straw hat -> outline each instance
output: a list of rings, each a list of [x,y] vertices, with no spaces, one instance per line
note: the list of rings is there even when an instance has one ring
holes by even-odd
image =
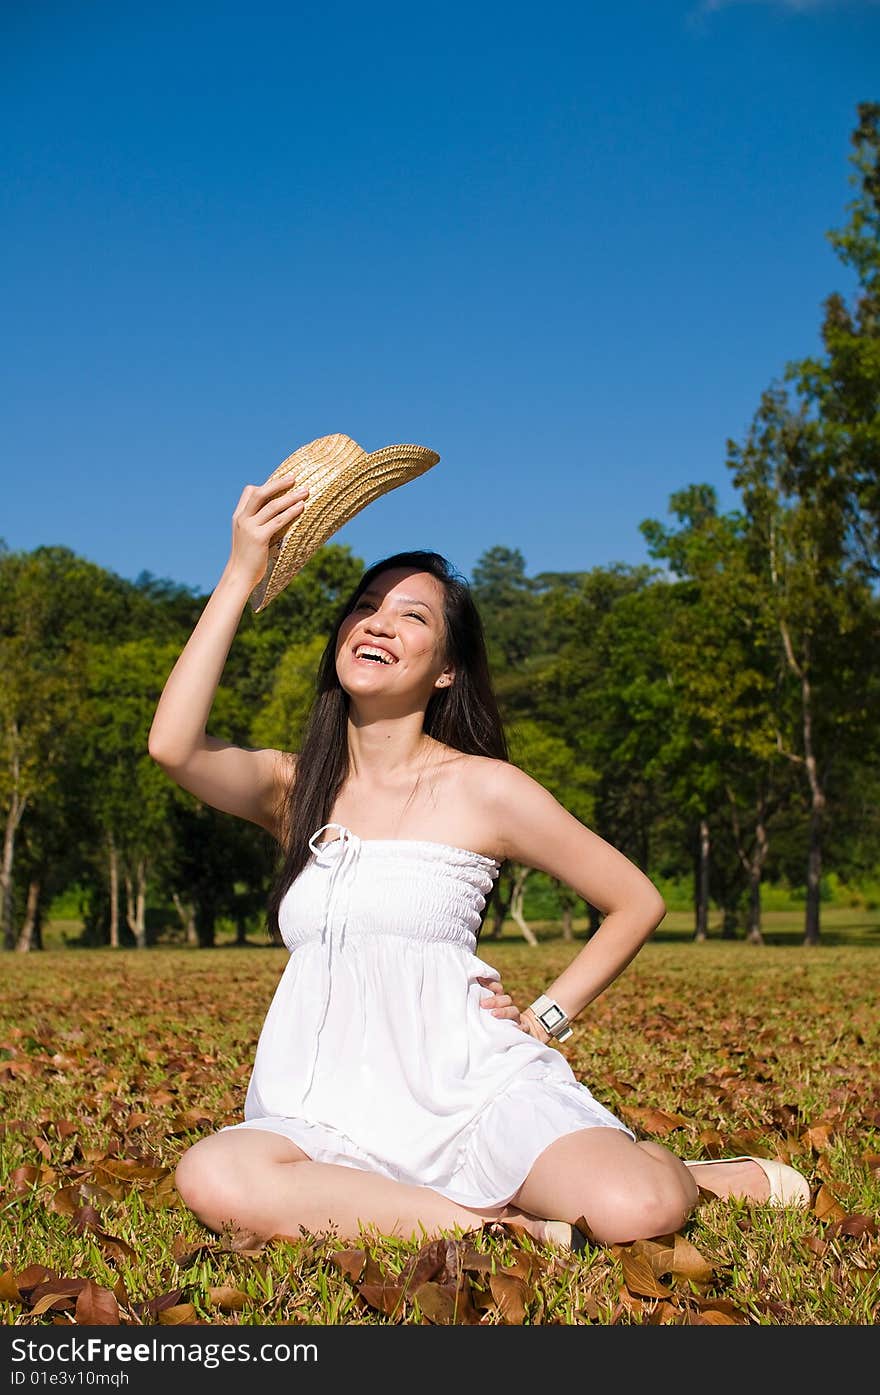
[[[299,515],[280,537],[271,544],[266,572],[250,596],[250,603],[255,613],[265,609],[309,559],[333,534],[375,499],[425,472],[439,461],[439,455],[426,447],[409,444],[387,446],[368,454],[349,436],[332,433],[299,448],[279,465],[268,478],[292,474],[298,486],[307,485],[310,492]]]

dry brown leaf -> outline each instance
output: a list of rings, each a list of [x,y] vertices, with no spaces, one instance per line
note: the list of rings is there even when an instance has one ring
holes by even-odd
[[[643,1132],[651,1133],[660,1136],[665,1136],[677,1128],[687,1127],[691,1122],[687,1117],[680,1114],[672,1114],[655,1108],[647,1107],[626,1106],[626,1113],[629,1119],[638,1124]]]
[[[651,1298],[667,1298],[673,1291],[655,1276],[650,1263],[643,1255],[633,1253],[631,1247],[622,1247],[619,1257],[622,1266],[625,1284],[630,1294]]]
[[[184,1268],[189,1267],[196,1259],[213,1252],[214,1246],[209,1242],[190,1242],[181,1237],[176,1237],[172,1244],[172,1254],[178,1266]]]
[[[471,1246],[465,1246],[462,1251],[461,1260],[461,1266],[463,1271],[479,1273],[489,1273],[497,1265],[493,1256],[482,1252]]]
[[[208,1288],[208,1298],[211,1303],[219,1307],[225,1313],[242,1310],[255,1300],[241,1290],[225,1286]]]
[[[18,1273],[15,1277],[17,1285],[22,1293],[29,1297],[33,1290],[39,1285],[58,1278],[57,1272],[43,1265],[33,1264]]]
[[[506,1260],[503,1268],[498,1271],[503,1274],[517,1277],[528,1284],[544,1270],[545,1263],[538,1254],[517,1250]]]
[[[489,1275],[489,1287],[500,1316],[506,1325],[522,1325],[527,1314],[528,1290],[522,1278],[504,1273]]]
[[[157,1322],[162,1325],[191,1325],[200,1324],[201,1322],[192,1303],[185,1303],[170,1306],[159,1311],[157,1315]]]
[[[436,1283],[430,1281],[421,1284],[411,1294],[425,1316],[439,1328],[462,1320],[457,1313],[457,1291],[453,1283]]]
[[[265,1238],[259,1234],[245,1229],[236,1229],[224,1235],[225,1247],[227,1252],[242,1254],[246,1256],[255,1256],[262,1253],[267,1242]]]
[[[16,1195],[24,1195],[30,1192],[33,1186],[39,1183],[42,1168],[29,1164],[20,1166],[11,1172],[9,1180],[11,1191]]]
[[[720,1297],[704,1298],[694,1298],[690,1300],[699,1311],[705,1314],[722,1314],[728,1322],[737,1325],[748,1325],[749,1319],[747,1315],[728,1300]],[[713,1322],[717,1320],[713,1318]]]
[[[183,1133],[199,1129],[205,1125],[211,1126],[214,1122],[213,1114],[203,1109],[195,1108],[190,1108],[174,1115],[171,1121],[169,1132],[173,1134]]]
[[[872,1237],[877,1235],[877,1224],[872,1217],[865,1214],[851,1213],[838,1220],[829,1224],[826,1233],[829,1237],[843,1236],[853,1238],[860,1239],[867,1235]]]
[[[71,1218],[85,1202],[107,1205],[113,1200],[109,1192],[99,1186],[86,1182],[80,1182],[59,1188],[47,1203],[50,1210]]]
[[[800,1141],[806,1147],[810,1147],[817,1153],[822,1153],[828,1148],[833,1138],[834,1132],[833,1128],[827,1124],[820,1124],[808,1128],[801,1134]]]
[[[118,1325],[122,1322],[118,1304],[113,1292],[89,1280],[80,1293],[76,1303],[76,1319],[79,1324],[91,1326],[106,1325]]]
[[[158,1295],[154,1298],[143,1302],[139,1302],[134,1305],[134,1311],[141,1317],[148,1317],[155,1322],[158,1318],[159,1311],[179,1305],[184,1296],[184,1290],[178,1289]]]
[[[846,1215],[846,1211],[840,1204],[828,1185],[822,1184],[813,1203],[813,1212],[821,1221],[841,1221]]]
[[[171,1169],[161,1166],[154,1166],[128,1159],[105,1156],[103,1160],[94,1168],[95,1172],[99,1171],[112,1179],[127,1182],[141,1181],[150,1182],[156,1182],[169,1175]]]
[[[357,1291],[368,1305],[390,1317],[400,1313],[402,1309],[405,1295],[405,1291],[400,1285],[381,1283],[366,1283],[357,1285]]]
[[[99,1230],[94,1235],[105,1257],[118,1261],[133,1260],[137,1259],[137,1251],[125,1241],[120,1238]]]
[[[364,1271],[367,1256],[365,1250],[347,1249],[333,1253],[330,1257],[331,1262],[348,1278],[355,1283],[360,1279]]]
[[[0,1301],[19,1303],[24,1301],[23,1296],[15,1279],[14,1272],[10,1269],[0,1272]]]
[[[670,1272],[676,1276],[698,1284],[710,1283],[716,1269],[685,1236],[676,1233],[675,1238],[673,1256]]]
[[[739,1320],[719,1308],[713,1308],[702,1312],[698,1312],[691,1320],[691,1325],[729,1325],[733,1326],[740,1325]]]
[[[459,1259],[459,1242],[445,1238],[440,1238],[421,1247],[417,1255],[408,1262],[400,1276],[399,1282],[414,1292],[423,1284],[433,1280],[440,1284],[457,1284],[460,1266]]]
[[[683,1309],[670,1302],[664,1300],[657,1303],[647,1315],[648,1325],[681,1325],[684,1319],[684,1313]]]
[[[89,1203],[85,1203],[77,1208],[71,1217],[74,1229],[80,1233],[90,1230],[99,1230],[101,1226],[101,1217],[97,1210]]]
[[[51,1309],[56,1310],[69,1310],[75,1308],[75,1301],[70,1294],[51,1291],[44,1294],[31,1308],[32,1315],[39,1315]]]

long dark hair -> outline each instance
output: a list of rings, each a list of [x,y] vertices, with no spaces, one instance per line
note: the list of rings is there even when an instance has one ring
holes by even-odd
[[[279,911],[283,897],[310,859],[309,837],[328,821],[337,796],[349,772],[347,732],[349,696],[339,681],[335,665],[339,629],[363,592],[382,571],[404,567],[430,573],[443,585],[446,660],[455,667],[455,682],[433,692],[424,714],[423,731],[434,739],[461,752],[509,760],[507,741],[491,679],[483,625],[467,582],[440,553],[416,550],[396,553],[371,565],[339,609],[318,667],[315,696],[308,714],[293,777],[277,811],[282,832],[283,861],[270,892],[268,906],[269,937],[280,943]],[[483,909],[481,927],[498,887],[497,879]]]

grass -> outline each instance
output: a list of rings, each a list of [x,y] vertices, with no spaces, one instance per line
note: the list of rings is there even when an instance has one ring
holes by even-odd
[[[880,1018],[880,914],[836,907],[825,915],[822,946],[804,948],[797,914],[767,916],[764,947],[729,941],[690,942],[690,917],[672,915],[616,983],[581,1015],[563,1051],[579,1078],[638,1132],[689,1158],[751,1153],[786,1158],[810,1178],[813,1200],[806,1213],[704,1198],[680,1234],[639,1246],[589,1247],[582,1256],[535,1244],[517,1231],[487,1228],[428,1247],[367,1233],[356,1247],[321,1234],[254,1245],[241,1235],[212,1236],[184,1207],[173,1186],[173,1168],[186,1146],[240,1116],[258,1031],[287,956],[282,948],[227,948],[221,953],[159,947],[147,951],[71,950],[5,958],[0,1014],[0,1323],[33,1325],[90,1320],[103,1303],[111,1322],[240,1325],[379,1325],[462,1322],[490,1325],[645,1325],[870,1326],[880,1313]],[[539,925],[539,947],[527,947],[511,928],[479,949],[521,1005],[539,993],[584,943],[564,943],[555,926]]]

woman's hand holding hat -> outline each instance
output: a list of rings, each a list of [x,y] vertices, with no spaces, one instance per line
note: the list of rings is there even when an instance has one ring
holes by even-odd
[[[250,592],[266,574],[271,546],[300,514],[309,491],[307,486],[298,486],[294,477],[289,475],[285,477],[272,477],[261,485],[246,485],[233,514],[232,531],[232,544],[227,571],[240,576]]]

